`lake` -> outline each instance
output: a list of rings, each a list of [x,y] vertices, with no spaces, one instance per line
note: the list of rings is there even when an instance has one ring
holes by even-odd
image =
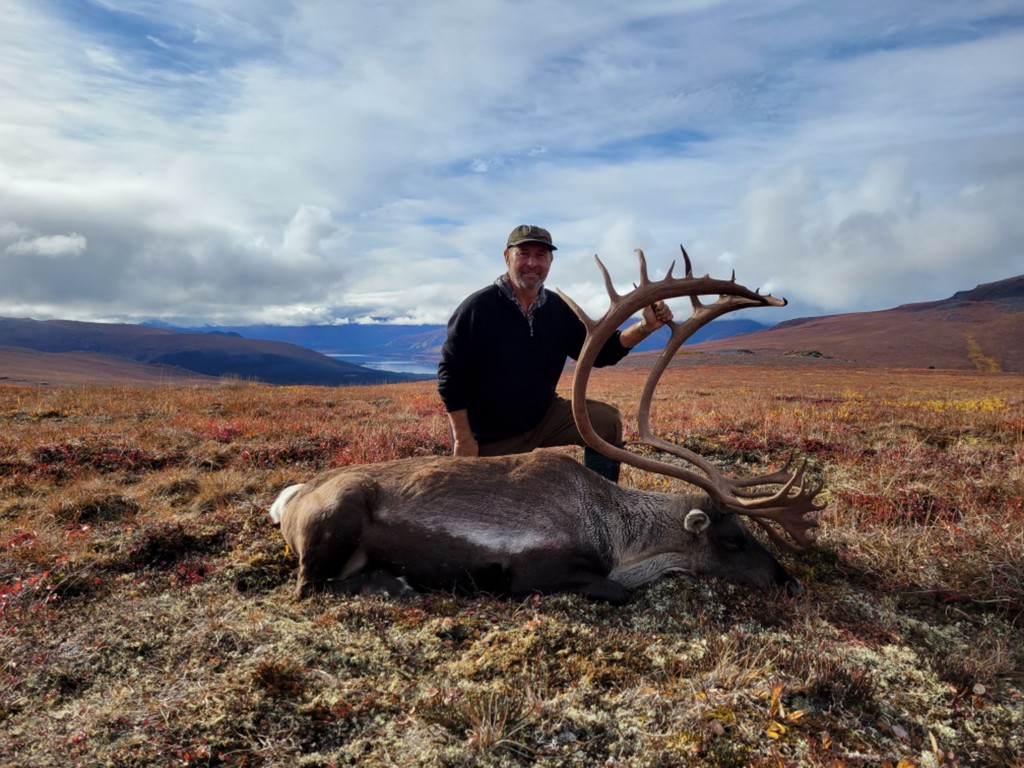
[[[375,370],[403,373],[425,374],[436,375],[437,371],[437,363],[407,358],[382,356],[362,354],[328,353],[327,356]]]

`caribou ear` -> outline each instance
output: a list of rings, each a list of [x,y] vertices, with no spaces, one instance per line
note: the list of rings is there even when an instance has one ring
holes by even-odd
[[[684,521],[684,526],[686,530],[694,534],[700,534],[707,530],[711,524],[710,518],[705,511],[698,509],[692,509],[686,515]]]

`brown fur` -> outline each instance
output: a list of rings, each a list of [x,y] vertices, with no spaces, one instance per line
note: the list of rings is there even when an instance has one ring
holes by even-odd
[[[579,592],[596,599],[625,602],[631,590],[673,571],[719,576],[761,587],[783,585],[795,592],[799,585],[733,515],[718,514],[705,494],[681,495],[649,493],[623,488],[604,480],[561,452],[540,450],[529,454],[488,458],[424,457],[344,467],[285,490],[271,509],[286,541],[299,558],[297,596],[320,590],[352,592],[378,589],[392,593],[413,589],[480,591],[512,596],[563,591]]]

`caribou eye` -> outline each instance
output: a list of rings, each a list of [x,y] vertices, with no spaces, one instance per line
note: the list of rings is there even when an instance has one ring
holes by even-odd
[[[741,552],[745,550],[746,543],[744,538],[739,536],[727,536],[722,538],[721,543],[724,549],[730,552]]]

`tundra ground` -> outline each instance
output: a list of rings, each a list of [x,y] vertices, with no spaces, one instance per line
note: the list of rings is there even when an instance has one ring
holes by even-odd
[[[794,451],[809,457],[828,486],[818,545],[808,556],[783,558],[807,589],[798,600],[710,580],[664,579],[619,608],[564,595],[513,601],[435,594],[400,601],[378,597],[292,599],[294,561],[265,512],[278,490],[331,466],[448,452],[447,423],[431,383],[338,389],[229,384],[211,387],[0,389],[0,766],[455,766],[459,765],[1024,766],[1024,376],[866,369],[806,361],[791,368],[686,364],[668,371],[653,405],[658,431],[705,454],[730,473],[762,472]],[[638,370],[614,369],[595,374],[592,393],[634,414],[643,378]],[[627,469],[624,484],[667,491],[677,482]]]

